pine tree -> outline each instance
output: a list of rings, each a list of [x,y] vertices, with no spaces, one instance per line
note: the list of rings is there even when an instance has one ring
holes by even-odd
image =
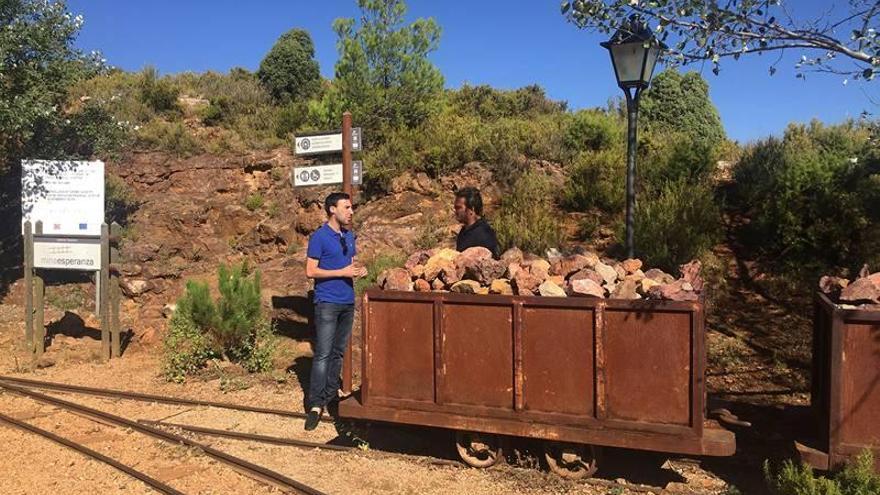
[[[293,99],[303,99],[313,95],[318,90],[320,83],[319,63],[314,59],[315,53],[313,42],[308,32],[302,29],[292,29],[281,36],[260,64],[257,75],[261,82],[277,101],[283,101]]]

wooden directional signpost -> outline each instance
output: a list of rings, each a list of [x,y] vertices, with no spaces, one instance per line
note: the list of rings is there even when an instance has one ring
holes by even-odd
[[[296,167],[292,177],[294,187],[307,186],[338,184],[343,182],[343,165],[340,163],[311,166]],[[356,186],[361,184],[360,176],[361,178],[362,163],[360,160],[352,161],[352,185]]]
[[[342,131],[335,132],[325,132],[302,134],[295,137],[295,151],[296,155],[314,155],[332,153],[337,153],[342,151]],[[352,151],[361,151],[361,140],[362,128],[351,128],[351,139]]]
[[[342,164],[336,164],[293,167],[291,181],[294,187],[299,187],[342,183],[344,192],[350,195],[354,199],[352,186],[361,184],[363,169],[362,161],[352,161],[352,151],[361,151],[363,134],[361,128],[352,128],[352,118],[349,112],[343,113],[342,130],[304,135],[295,137],[295,155],[311,155],[337,153],[342,152]],[[351,371],[352,361],[352,345],[350,339],[343,360],[343,392],[348,395],[352,389]]]
[[[24,160],[22,164],[22,234],[24,238],[25,314],[25,344],[28,351],[38,357],[45,351],[46,331],[44,319],[45,284],[41,274],[46,270],[72,270],[93,272],[96,278],[97,292],[97,311],[101,319],[102,355],[105,359],[121,355],[119,319],[119,279],[115,270],[111,271],[111,264],[116,262],[116,248],[111,249],[111,238],[118,239],[120,227],[116,222],[109,226],[104,221],[104,162]]]
[[[335,184],[343,184],[343,192],[353,196],[352,185],[360,185],[363,171],[362,161],[352,161],[352,151],[362,151],[362,128],[352,128],[351,114],[346,111],[343,115],[342,130],[304,134],[295,136],[294,148],[296,156],[305,156],[341,153],[342,157],[342,163],[316,165],[299,167],[293,167],[291,181],[294,187],[313,186]]]

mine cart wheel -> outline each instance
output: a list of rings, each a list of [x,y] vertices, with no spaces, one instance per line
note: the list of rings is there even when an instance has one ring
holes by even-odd
[[[598,448],[592,446],[549,441],[544,443],[544,456],[550,470],[561,477],[568,479],[580,479],[592,476],[598,470]]]
[[[502,457],[501,439],[496,435],[482,433],[462,431],[456,431],[456,445],[459,455],[464,462],[472,467],[481,468],[485,468],[495,465]]]

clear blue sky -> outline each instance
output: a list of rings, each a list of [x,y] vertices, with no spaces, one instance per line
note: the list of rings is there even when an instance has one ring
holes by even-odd
[[[337,54],[331,23],[336,17],[357,17],[356,0],[271,0],[247,2],[227,0],[193,0],[133,2],[114,0],[68,0],[69,10],[84,15],[85,24],[77,43],[84,50],[101,49],[110,64],[131,71],[153,64],[162,73],[214,70],[223,72],[236,65],[254,70],[280,34],[293,27],[306,28],[313,37],[322,74],[331,79]],[[568,101],[571,108],[603,106],[610,97],[619,96],[607,52],[598,45],[603,37],[576,29],[559,14],[559,0],[409,0],[409,18],[433,17],[443,29],[439,50],[430,57],[444,74],[447,87],[458,87],[465,82],[510,89],[533,83],[543,86],[552,98]],[[712,74],[710,65],[690,67],[703,72],[730,138],[746,141],[782,132],[789,121],[806,122],[815,117],[830,123],[858,116],[864,110],[880,113],[865,95],[864,90],[880,101],[880,82],[843,84],[840,76],[813,74],[805,81],[794,78],[794,53],[780,63],[775,77],[767,75],[773,55],[744,57],[739,61],[727,60],[719,77]],[[830,0],[799,0],[790,4],[798,11],[829,7]]]

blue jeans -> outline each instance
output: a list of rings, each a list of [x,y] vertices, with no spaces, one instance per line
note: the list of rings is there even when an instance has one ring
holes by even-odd
[[[332,400],[337,399],[337,391],[341,385],[341,373],[343,356],[351,334],[355,306],[351,304],[317,303],[315,307],[315,319],[316,333],[308,399],[308,408],[317,407],[325,408]]]

